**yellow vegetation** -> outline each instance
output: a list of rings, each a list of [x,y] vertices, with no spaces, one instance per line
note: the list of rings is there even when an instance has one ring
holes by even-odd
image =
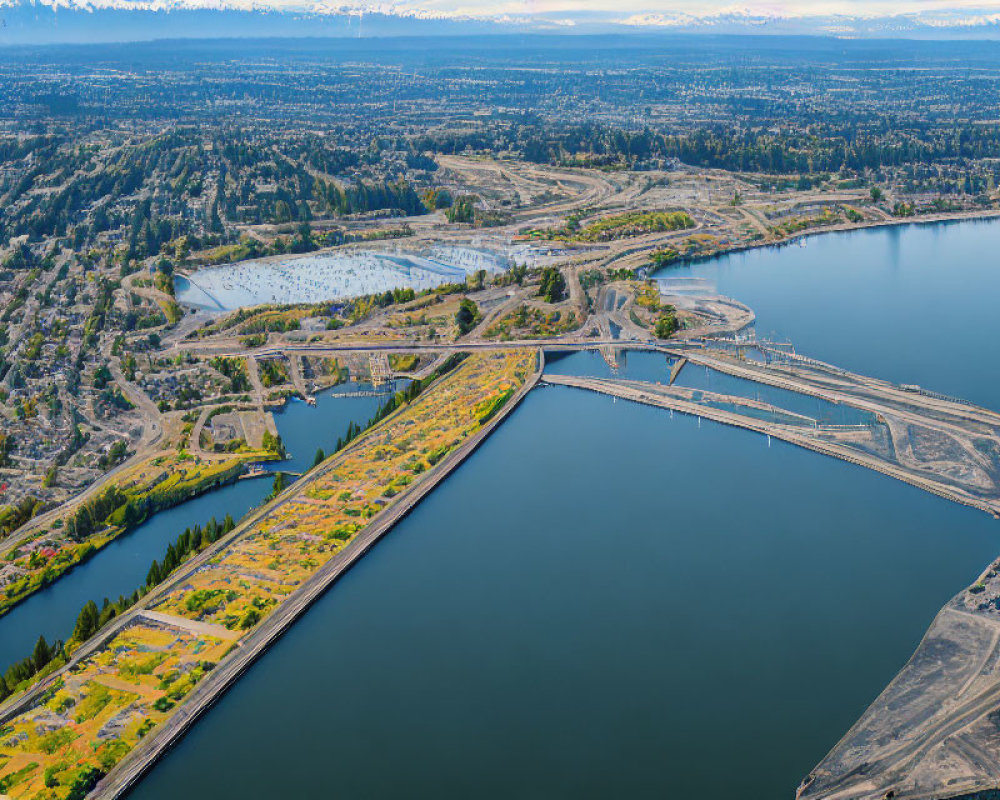
[[[474,354],[409,404],[400,408],[273,503],[264,517],[235,535],[206,565],[192,566],[180,585],[157,603],[154,616],[142,617],[71,670],[61,669],[39,684],[40,694],[27,710],[0,719],[0,792],[15,798],[65,798],[92,782],[122,759],[151,730],[168,718],[195,686],[234,645],[334,555],[341,551],[376,514],[399,499],[401,493],[486,424],[525,382],[535,366],[536,353],[528,351]]]

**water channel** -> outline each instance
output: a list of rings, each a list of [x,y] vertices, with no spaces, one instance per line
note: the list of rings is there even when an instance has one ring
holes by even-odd
[[[720,292],[748,304],[757,314],[757,332],[779,341],[790,340],[799,352],[853,371],[953,395],[993,409],[1000,409],[1000,380],[995,369],[1000,360],[1000,338],[995,334],[996,299],[1000,294],[1000,225],[993,221],[967,221],[865,230],[841,234],[809,236],[799,245],[734,253],[705,263],[662,271],[661,277],[702,277],[714,282]]]
[[[129,595],[143,584],[152,561],[162,559],[168,544],[176,540],[186,527],[206,524],[214,515],[220,522],[228,512],[237,521],[271,492],[272,480],[265,478],[240,481],[212,491],[155,515],[131,532],[113,541],[87,562],[68,573],[49,588],[30,597],[0,618],[0,664],[6,665],[29,655],[39,635],[44,635],[48,641],[68,638],[79,610],[91,599],[101,605],[105,597],[117,599],[119,595]],[[364,425],[377,410],[380,400],[373,397],[336,398],[328,391],[317,394],[317,407],[312,407],[301,401],[292,401],[275,414],[275,421],[290,458],[271,467],[296,472],[306,471],[313,463],[318,447],[331,452],[351,421]],[[333,391],[351,391],[366,387],[348,382]]]
[[[484,446],[306,615],[193,730],[132,794],[136,799],[301,797],[400,798],[790,797],[799,780],[830,748],[907,659],[939,607],[1000,551],[1000,528],[990,518],[871,472],[742,431],[562,387],[538,389]],[[969,224],[874,231],[809,239],[808,246],[735,255],[679,272],[705,276],[758,311],[762,331],[792,338],[801,352],[863,372],[955,394],[997,408],[996,339],[989,333],[1000,276],[988,254],[1000,252],[1000,225]],[[629,355],[627,376],[662,381],[667,373],[663,357]],[[697,370],[683,373],[681,381],[718,391],[758,391]],[[601,375],[597,358],[580,353],[552,363],[555,370]]]

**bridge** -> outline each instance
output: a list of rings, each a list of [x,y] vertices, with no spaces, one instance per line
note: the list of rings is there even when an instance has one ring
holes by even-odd
[[[392,388],[390,383],[383,384],[384,388],[368,390],[360,390],[344,392],[333,392],[329,395],[333,398],[354,398],[377,397],[385,397],[392,393]]]

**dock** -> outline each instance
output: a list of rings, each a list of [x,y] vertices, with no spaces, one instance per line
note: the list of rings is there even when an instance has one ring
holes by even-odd
[[[672,367],[668,385],[672,386],[684,367],[688,362],[688,358],[681,356],[683,357],[678,358]]]

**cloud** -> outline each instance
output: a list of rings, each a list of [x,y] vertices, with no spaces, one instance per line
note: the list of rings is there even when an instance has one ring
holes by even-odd
[[[743,20],[748,27],[771,20],[822,20],[826,30],[836,27],[836,18],[860,20],[904,16],[919,19],[923,26],[966,26],[1000,22],[997,3],[987,4],[979,0],[747,0],[735,3],[730,0],[551,0],[158,0],[26,0],[41,5],[58,8],[173,9],[224,8],[248,10],[272,10],[326,14],[356,14],[377,13],[410,18],[463,18],[517,21],[544,20],[547,25],[571,27],[582,19],[651,28],[694,26],[720,20],[730,22]],[[0,0],[0,6],[12,5],[25,0]]]
[[[988,15],[997,14],[997,5],[975,0],[750,0],[742,3],[721,0],[670,0],[666,3],[644,0],[413,0],[394,4],[401,7],[450,13],[458,12],[470,16],[492,16],[499,13],[529,16],[568,13],[602,12],[650,18],[689,17],[696,19],[723,16],[802,18],[829,16],[875,17],[934,13]]]

